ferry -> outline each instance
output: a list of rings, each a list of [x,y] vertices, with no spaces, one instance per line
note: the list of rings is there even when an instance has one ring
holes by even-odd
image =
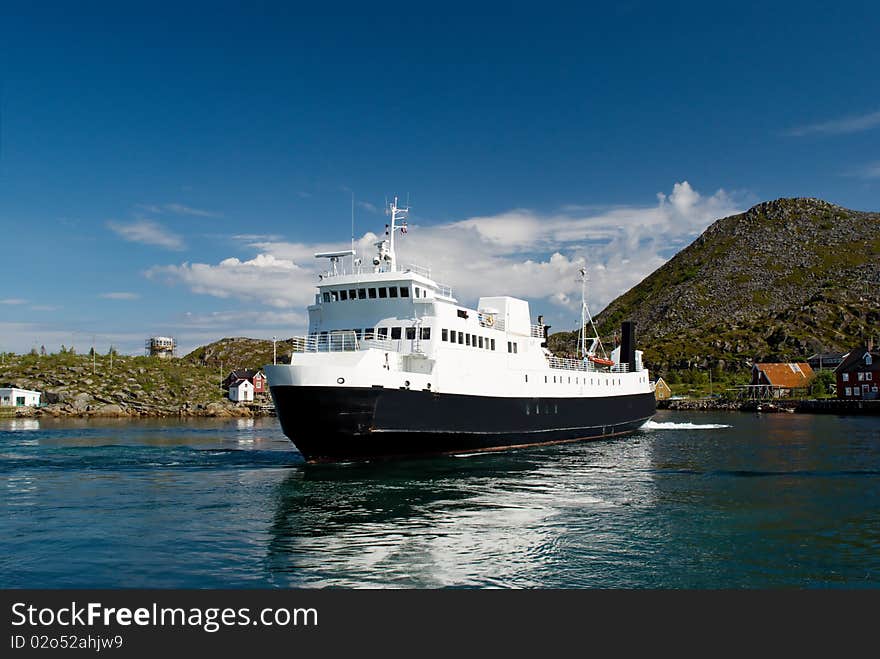
[[[586,275],[583,270],[581,326],[577,358],[556,357],[547,348],[549,327],[540,315],[532,324],[528,301],[508,296],[481,296],[475,308],[459,303],[450,287],[437,282],[427,268],[397,264],[394,237],[407,232],[408,207],[399,207],[396,197],[386,209],[390,218],[371,262],[364,264],[353,249],[315,254],[328,262],[328,269],[320,275],[313,303],[309,307],[308,335],[296,338],[289,363],[264,366],[276,411],[284,433],[310,463],[353,461],[504,450],[618,436],[639,428],[655,414],[654,388],[635,343],[633,323],[622,323],[619,346],[606,355],[586,306]],[[587,341],[590,326],[595,334]]]

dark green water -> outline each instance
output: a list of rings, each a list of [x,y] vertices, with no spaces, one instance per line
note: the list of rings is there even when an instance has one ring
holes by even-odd
[[[552,587],[651,588],[880,587],[880,418],[660,412],[651,427],[623,439],[483,455],[369,465],[306,466],[273,420],[102,422],[0,421],[0,587]]]

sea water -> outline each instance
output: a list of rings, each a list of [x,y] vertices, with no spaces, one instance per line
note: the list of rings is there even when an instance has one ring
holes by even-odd
[[[306,465],[273,418],[225,420],[0,420],[0,587],[406,587],[666,588],[880,587],[880,418],[782,414],[660,412],[643,429],[623,438],[504,452],[369,464]]]

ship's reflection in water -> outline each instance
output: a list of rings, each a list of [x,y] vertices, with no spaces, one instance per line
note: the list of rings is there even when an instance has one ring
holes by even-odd
[[[635,509],[647,510],[653,506],[654,488],[650,473],[651,433],[640,433],[625,439],[535,449],[405,462],[302,467],[293,471],[278,486],[266,562],[269,582],[279,586],[408,587],[472,586],[531,587],[599,585],[606,570],[635,571],[640,558],[629,550],[634,532],[629,523]]]

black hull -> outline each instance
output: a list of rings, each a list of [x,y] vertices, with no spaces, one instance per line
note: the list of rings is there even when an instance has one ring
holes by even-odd
[[[635,430],[655,414],[656,405],[653,393],[597,398],[508,398],[447,394],[399,389],[285,386],[272,386],[271,391],[282,429],[309,462],[327,462],[488,451],[610,437]]]

